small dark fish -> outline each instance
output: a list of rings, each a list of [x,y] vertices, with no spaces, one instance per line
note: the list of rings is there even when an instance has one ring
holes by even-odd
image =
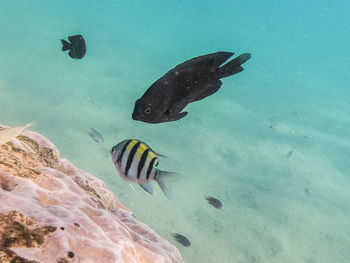
[[[184,236],[180,234],[176,233],[174,233],[173,236],[176,241],[182,244],[182,245],[186,247],[190,247],[191,245],[190,241]]]
[[[286,156],[287,160],[288,159],[293,155],[293,150],[290,150]]]
[[[205,198],[208,202],[209,204],[218,209],[221,209],[222,207],[222,202],[219,200],[215,198],[210,196],[206,196]]]
[[[188,112],[181,112],[189,103],[204,99],[204,98],[213,94],[219,90],[222,84],[221,79],[240,72],[244,69],[240,66],[250,59],[251,55],[246,53],[239,56],[222,66],[234,53],[230,52],[218,52],[193,58],[177,66],[169,71],[158,80],[151,85],[141,98],[136,101],[132,117],[134,120],[138,120],[149,123],[159,123],[163,122],[176,121],[186,116]]]
[[[88,133],[92,139],[99,143],[103,143],[104,141],[102,136],[99,132],[92,128],[91,127]]]
[[[83,58],[86,52],[86,46],[84,38],[83,39],[82,35],[77,35],[73,36],[69,36],[68,39],[70,42],[70,43],[63,39],[61,39],[62,45],[62,51],[70,50],[68,54],[71,58],[78,59],[79,59]]]

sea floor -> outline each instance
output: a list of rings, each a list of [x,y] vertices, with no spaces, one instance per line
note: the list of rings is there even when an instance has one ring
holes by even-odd
[[[323,67],[304,50],[304,57],[295,60],[298,50],[292,51],[289,45],[286,54],[282,55],[283,46],[277,46],[277,41],[265,43],[260,27],[255,35],[246,31],[254,27],[238,31],[236,37],[226,38],[218,44],[213,39],[224,33],[219,30],[204,43],[195,40],[205,29],[192,35],[183,32],[176,35],[164,30],[162,37],[156,32],[163,26],[146,20],[144,27],[151,28],[149,34],[137,27],[143,20],[132,23],[121,23],[129,15],[131,20],[147,10],[141,4],[132,3],[140,9],[113,18],[101,15],[107,8],[94,12],[85,12],[80,20],[74,16],[80,8],[74,5],[70,11],[63,6],[31,5],[29,1],[20,1],[16,4],[1,4],[0,19],[0,32],[3,37],[0,55],[0,123],[13,126],[33,121],[37,124],[30,128],[46,136],[58,146],[62,155],[79,167],[104,180],[106,184],[137,217],[178,247],[186,262],[349,262],[350,256],[349,162],[350,130],[349,103],[350,93],[346,88],[348,65],[339,58],[334,58],[338,65],[337,75],[328,74],[331,70],[329,64]],[[244,65],[245,71],[227,79],[217,94],[188,106],[189,115],[177,122],[158,124],[136,122],[131,119],[134,103],[153,82],[168,70],[187,59],[219,50],[253,53],[252,59]],[[156,184],[153,196],[138,187],[124,182],[116,172],[109,155],[110,148],[128,137],[143,140],[155,150],[168,157],[160,159],[159,169],[180,173],[166,182],[172,198],[167,199]],[[81,60],[73,60],[61,52],[60,39],[81,32],[87,41],[87,55]],[[191,241],[191,248],[183,247],[171,237],[174,232],[184,235]],[[104,144],[98,144],[88,136],[90,126],[99,131],[104,136]],[[207,194],[222,200],[223,210],[212,208],[204,198]],[[323,51],[321,45],[314,47],[315,53]],[[119,8],[127,11],[126,3]],[[239,26],[230,24],[232,30]]]

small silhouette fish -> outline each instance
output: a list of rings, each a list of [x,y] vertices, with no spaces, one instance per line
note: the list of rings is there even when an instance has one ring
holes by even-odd
[[[218,209],[221,209],[222,207],[222,202],[219,200],[215,198],[210,196],[206,196],[205,198],[208,202],[209,204]]]
[[[62,45],[62,51],[65,51],[70,50],[68,54],[71,58],[78,59],[79,59],[83,58],[86,52],[86,46],[84,38],[83,39],[82,35],[77,35],[73,36],[69,36],[68,39],[70,42],[70,43],[67,41],[63,39],[61,39]]]
[[[33,125],[33,123],[30,123],[23,126],[13,127],[4,128],[0,128],[0,145],[2,145],[14,139],[19,135],[27,128]]]
[[[96,141],[98,143],[103,143],[104,141],[102,136],[99,132],[92,128],[91,127],[88,133],[92,139]]]
[[[293,154],[293,150],[291,150],[287,153],[286,158],[289,159]]]
[[[159,170],[155,167],[158,165],[158,156],[162,156],[152,150],[148,145],[141,141],[133,139],[125,140],[116,145],[111,149],[110,153],[115,167],[119,174],[125,181],[138,184],[146,191],[151,194],[153,193],[152,181],[157,182],[164,194],[168,197],[168,195],[164,183],[163,178],[174,173]]]
[[[186,247],[190,247],[191,245],[190,241],[184,236],[180,234],[176,233],[174,233],[173,236],[175,240],[181,244]]]

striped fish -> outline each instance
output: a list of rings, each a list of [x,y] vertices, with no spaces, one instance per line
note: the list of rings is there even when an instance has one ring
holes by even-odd
[[[159,170],[155,167],[158,165],[158,157],[163,155],[158,154],[151,149],[148,145],[141,141],[134,139],[129,139],[121,142],[113,147],[110,152],[112,159],[113,163],[121,177],[126,181],[139,184],[144,190],[151,194],[153,193],[153,188],[151,182],[156,181],[166,196],[167,196],[166,189],[163,181],[163,177],[167,175],[173,173]]]

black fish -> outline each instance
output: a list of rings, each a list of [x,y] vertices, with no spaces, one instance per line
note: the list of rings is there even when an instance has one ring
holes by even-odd
[[[196,57],[181,64],[172,69],[151,85],[141,98],[136,101],[132,117],[134,120],[138,120],[149,123],[158,123],[178,120],[187,115],[187,112],[181,112],[185,107],[189,103],[200,100],[215,93],[222,85],[221,79],[232,75],[238,73],[244,69],[240,66],[252,56],[246,53],[239,56],[222,66],[221,65],[231,57],[235,53],[227,52],[218,52],[210,54]]]
[[[221,209],[222,207],[222,202],[219,200],[215,198],[210,196],[207,196],[205,197],[209,204],[213,206],[218,209]]]
[[[181,243],[182,245],[186,247],[190,247],[191,245],[190,241],[184,236],[180,234],[176,233],[174,233],[173,236],[177,242]]]
[[[65,40],[61,39],[62,45],[62,51],[70,50],[68,54],[71,58],[78,59],[82,59],[86,52],[86,46],[84,38],[83,39],[82,35],[76,35],[74,36],[69,36],[68,39],[71,43],[70,43]]]

